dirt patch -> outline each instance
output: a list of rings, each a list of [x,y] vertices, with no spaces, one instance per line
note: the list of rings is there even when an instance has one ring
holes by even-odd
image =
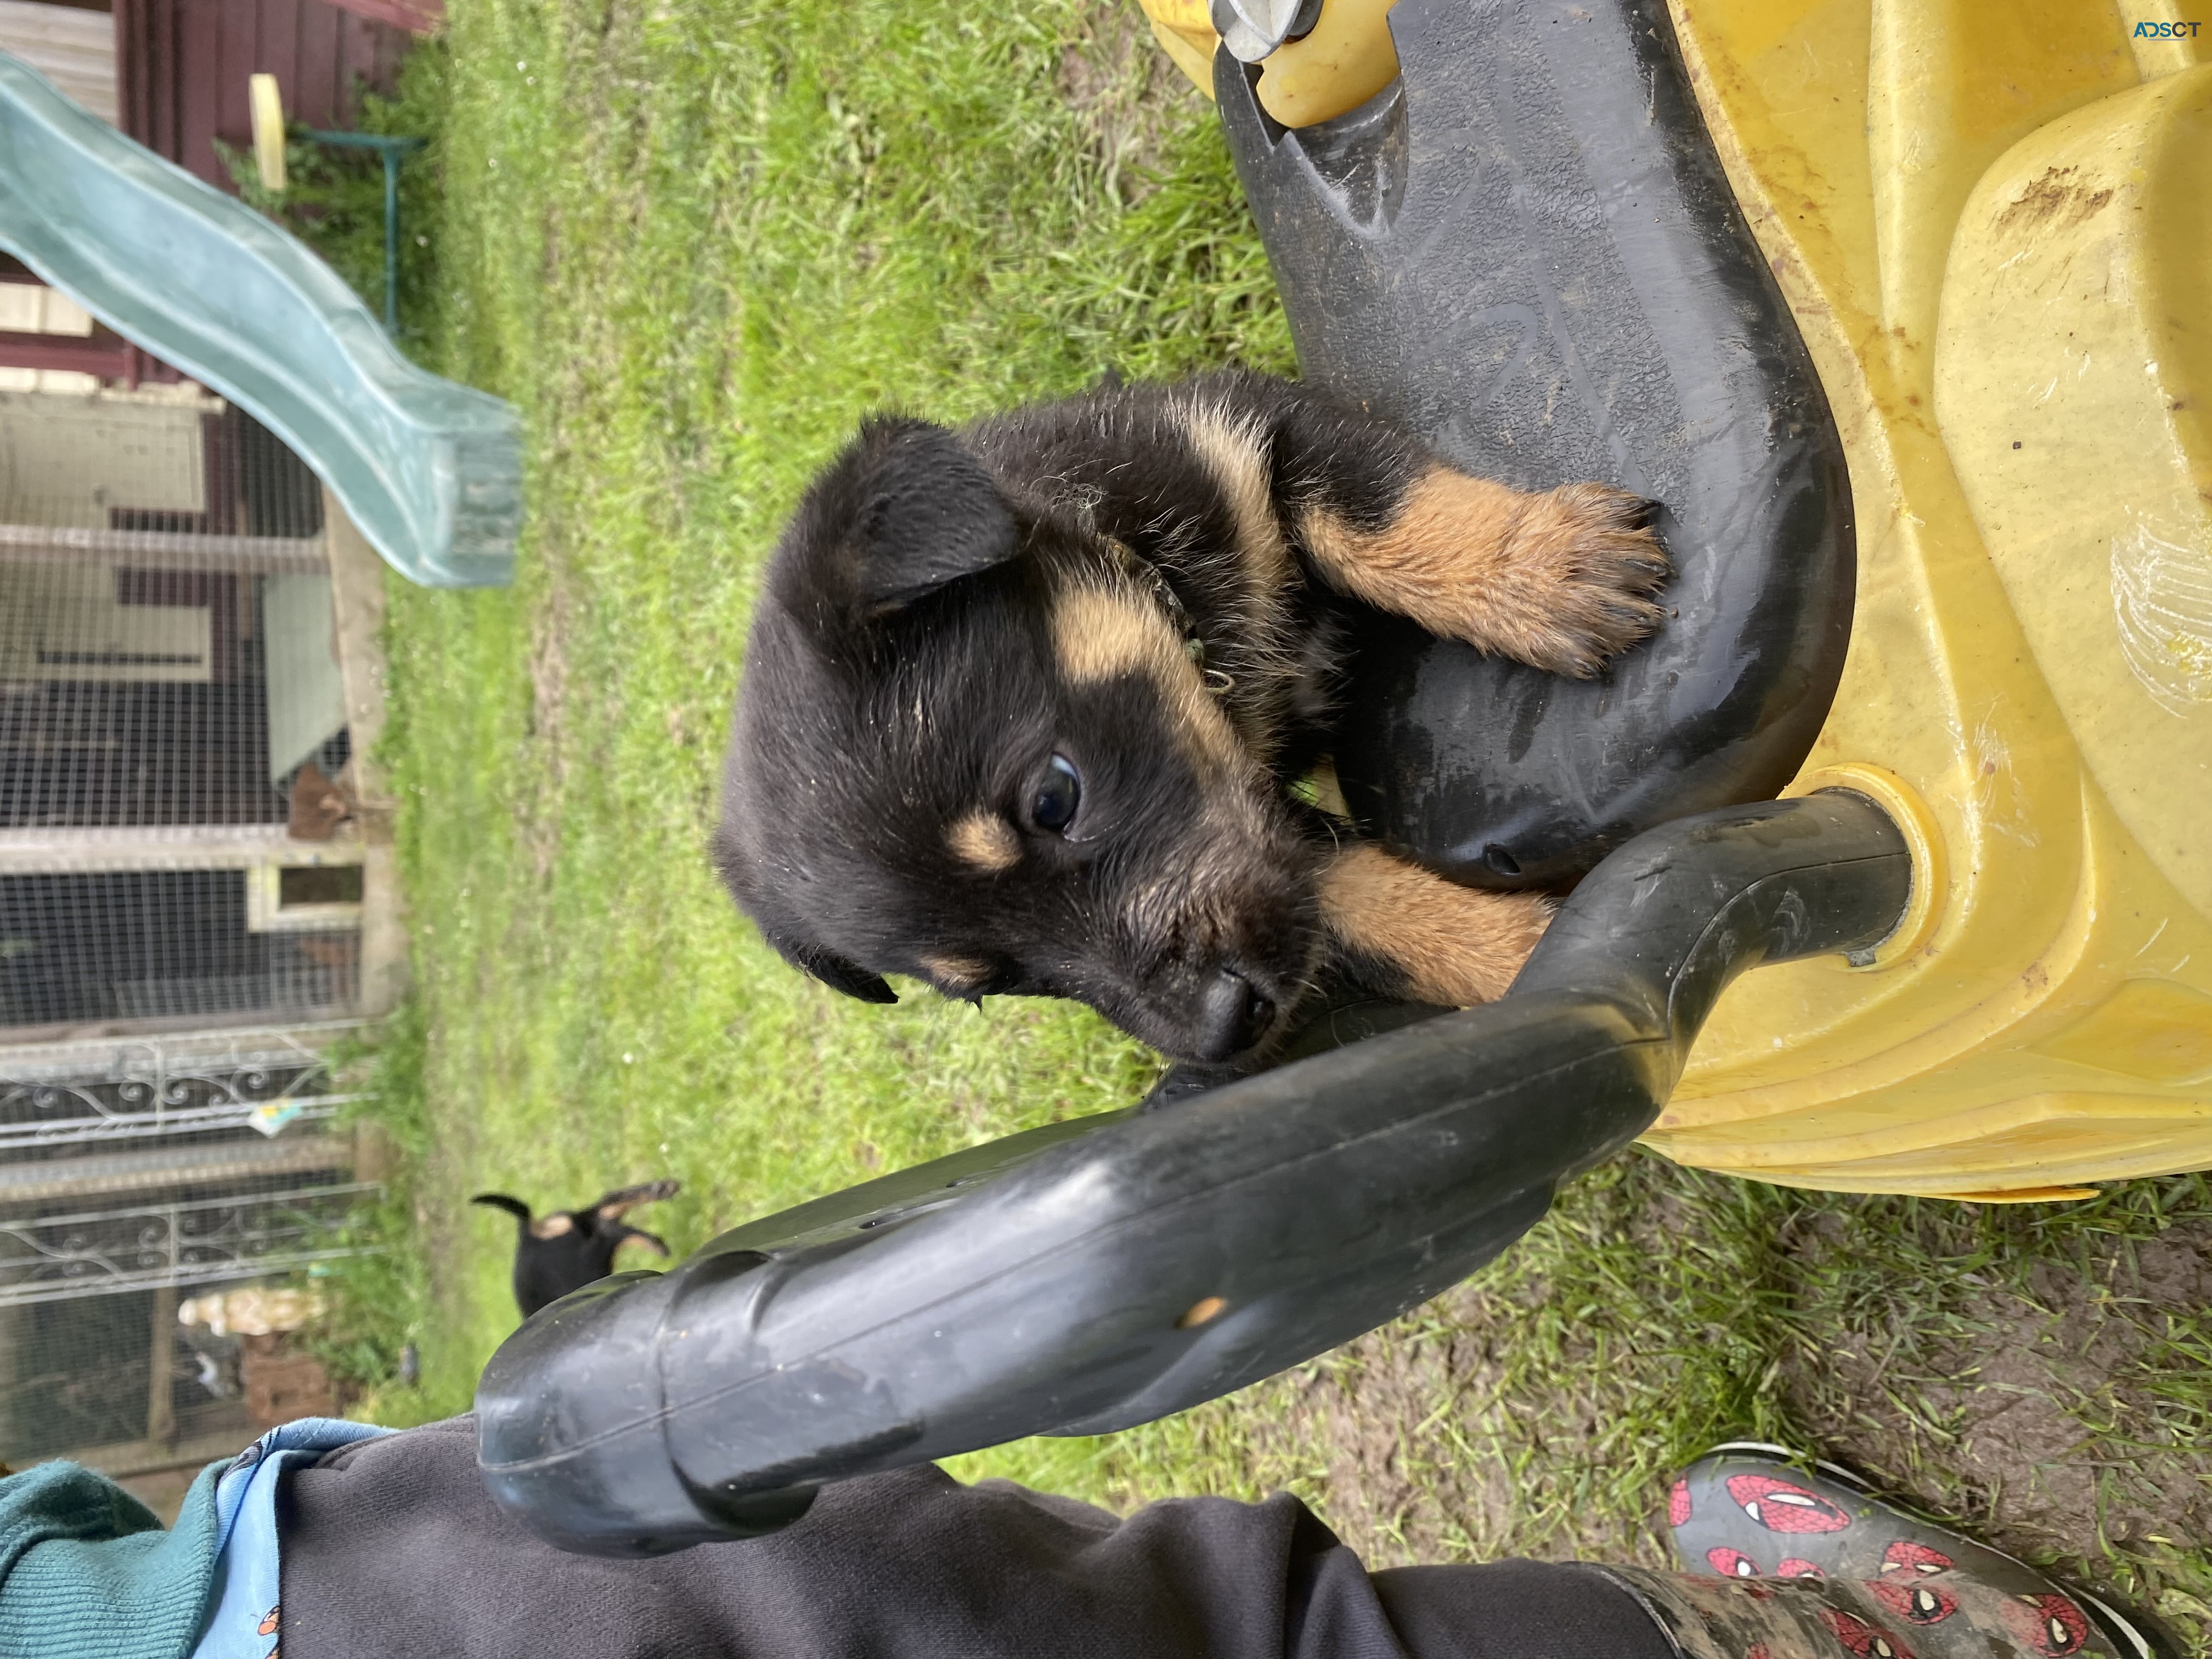
[[[1157,167],[1166,137],[1187,122],[1191,104],[1203,97],[1174,66],[1152,36],[1146,15],[1130,0],[1091,0],[1083,11],[1076,34],[1062,50],[1058,79],[1069,106],[1081,117],[1108,188],[1126,203],[1135,202],[1149,191],[1149,174]]]
[[[1332,1525],[1376,1565],[1528,1556],[1668,1564],[1658,1528],[1668,1473],[1685,1451],[1721,1437],[1718,1418],[1705,1403],[1715,1391],[1710,1371],[1728,1371],[1759,1339],[1736,1342],[1733,1357],[1707,1322],[1736,1298],[1731,1273],[1703,1288],[1711,1264],[1700,1261],[1689,1281],[1649,1273],[1645,1266],[1706,1219],[1673,1189],[1681,1173],[1638,1158],[1572,1187],[1545,1222],[1489,1268],[1429,1304],[1273,1384],[1274,1399],[1252,1415],[1255,1462],[1277,1481],[1302,1480]]]
[[[2212,1223],[2193,1221],[2148,1241],[2114,1240],[2076,1262],[2037,1261],[2020,1285],[1966,1285],[1936,1330],[1917,1329],[1910,1305],[1887,1309],[1826,1345],[1810,1345],[1785,1370],[1784,1397],[1835,1453],[1935,1511],[1960,1516],[2001,1546],[2027,1555],[2084,1554],[2100,1540],[2124,1549],[2212,1539],[2212,1455],[2203,1389],[2175,1373],[2176,1339],[2212,1304]]]
[[[1996,215],[1993,223],[2000,229],[2055,233],[2087,220],[2112,202],[2113,193],[2110,187],[2091,191],[2076,181],[2077,168],[2053,167],[2033,179],[2021,196],[2005,205]]]
[[[563,722],[568,683],[566,642],[570,609],[566,584],[556,576],[531,614],[527,665],[532,693],[526,728],[535,752],[533,805],[516,815],[517,830],[539,883],[549,881],[561,847],[557,812],[552,808],[566,782]]]
[[[2012,1551],[2186,1607],[2195,1568],[2163,1566],[2212,1539],[2212,1382],[2203,1360],[2212,1330],[2212,1211],[2199,1182],[2142,1185],[2132,1208],[1997,1210],[1753,1188],[1640,1159],[1571,1188],[1552,1218],[1490,1270],[1419,1311],[1246,1397],[1251,1462],[1263,1481],[1298,1486],[1348,1541],[1377,1565],[1529,1555],[1668,1563],[1660,1517],[1668,1472],[1705,1445],[1732,1437],[1781,1440],[1861,1469],[1885,1489]]]
[[[1489,1559],[1533,1553],[1555,1559],[1639,1559],[1663,1565],[1656,1540],[1624,1533],[1616,1511],[1586,1501],[1606,1474],[1579,1455],[1560,1458],[1558,1449],[1595,1447],[1618,1436],[1591,1389],[1564,1384],[1540,1402],[1514,1395],[1510,1364],[1498,1348],[1512,1341],[1516,1312],[1497,1299],[1462,1287],[1398,1324],[1360,1340],[1290,1380],[1284,1413],[1255,1436],[1267,1464],[1310,1469],[1324,1492],[1328,1522],[1374,1565]]]

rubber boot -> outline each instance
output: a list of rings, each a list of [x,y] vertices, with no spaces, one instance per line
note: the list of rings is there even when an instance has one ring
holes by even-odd
[[[1844,1469],[1794,1458],[1783,1448],[1736,1443],[1715,1449],[1689,1467],[1671,1489],[1669,1518],[1681,1573],[1606,1569],[1640,1599],[1686,1659],[2180,1659],[2178,1651],[2150,1625],[2082,1592],[2068,1590],[2023,1563],[1880,1501]]]

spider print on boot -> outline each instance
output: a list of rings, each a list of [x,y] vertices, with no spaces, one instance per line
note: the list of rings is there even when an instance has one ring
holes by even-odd
[[[1915,1659],[1911,1650],[1887,1632],[1853,1613],[1831,1607],[1822,1609],[1823,1621],[1855,1659]]]
[[[1894,1614],[1916,1625],[1938,1624],[1955,1614],[1958,1606],[1957,1598],[1947,1590],[1927,1583],[1899,1583],[1877,1579],[1868,1585],[1869,1591]]]
[[[1726,1482],[1727,1490],[1742,1510],[1759,1525],[1777,1533],[1797,1534],[1841,1531],[1850,1525],[1850,1517],[1844,1510],[1807,1488],[1762,1471],[1730,1476]]]
[[[1668,1510],[1683,1576],[1620,1574],[1655,1607],[1689,1659],[1747,1659],[1750,1645],[1763,1642],[1775,1659],[2179,1659],[2179,1652],[2153,1626],[2082,1593],[2069,1593],[2033,1567],[1879,1499],[1849,1471],[1792,1456],[1779,1448],[1744,1444],[1722,1448],[1693,1463],[1668,1490]],[[1778,1534],[1788,1545],[1776,1561]]]
[[[1956,1565],[1950,1557],[1923,1544],[1908,1540],[1899,1540],[1890,1544],[1884,1553],[1881,1571],[1885,1578],[1929,1575],[1953,1568]]]
[[[1707,1560],[1715,1571],[1724,1577],[1749,1578],[1760,1576],[1757,1564],[1752,1558],[1737,1550],[1726,1547],[1717,1547],[1707,1553]]]
[[[1950,1573],[1940,1585],[1803,1579],[1726,1577],[1609,1567],[1605,1571],[1638,1597],[1685,1659],[1750,1659],[1762,1648],[1774,1659],[2167,1659],[2155,1646],[2136,1647],[2100,1632],[2075,1602],[2063,1595],[2024,1600]]]
[[[2081,1609],[2063,1594],[2050,1593],[2038,1595],[2022,1595],[2005,1607],[2005,1621],[2017,1638],[2033,1653],[2051,1659],[2064,1659],[2082,1651],[2090,1638],[2090,1622]]]

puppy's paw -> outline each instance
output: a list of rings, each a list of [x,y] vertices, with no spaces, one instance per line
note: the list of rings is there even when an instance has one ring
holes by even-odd
[[[1589,678],[1609,659],[1655,632],[1667,614],[1654,598],[1672,568],[1649,523],[1654,503],[1606,485],[1584,482],[1527,497],[1510,532],[1502,560],[1521,615],[1511,653],[1518,659],[1567,677]]]
[[[1482,891],[1454,888],[1449,900],[1458,934],[1451,948],[1424,965],[1419,1000],[1451,1006],[1470,1006],[1497,1000],[1509,989],[1556,913],[1555,901],[1540,894]]]
[[[1553,913],[1553,902],[1541,895],[1480,890],[1461,886],[1369,844],[1353,844],[1339,855],[1320,878],[1319,895],[1324,926],[1340,946],[1410,1000],[1445,1006],[1473,1006],[1504,995],[1542,935]]]

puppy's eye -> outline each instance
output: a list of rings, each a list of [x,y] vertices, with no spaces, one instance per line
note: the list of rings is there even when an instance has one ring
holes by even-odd
[[[1054,754],[1033,791],[1030,809],[1031,819],[1041,829],[1056,831],[1064,830],[1075,817],[1081,800],[1081,780],[1076,767],[1063,756]]]

